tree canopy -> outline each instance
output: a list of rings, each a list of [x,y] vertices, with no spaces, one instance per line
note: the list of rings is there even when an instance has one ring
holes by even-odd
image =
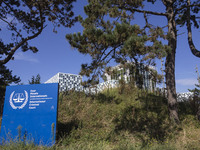
[[[166,39],[166,36],[160,27],[153,28],[149,28],[148,25],[144,28],[140,28],[140,26],[131,22],[133,18],[132,14],[128,14],[127,12],[119,10],[118,6],[112,8],[112,3],[107,1],[103,1],[99,3],[99,1],[90,1],[89,5],[85,7],[85,12],[89,18],[84,19],[81,17],[78,18],[84,28],[83,33],[68,34],[66,37],[69,41],[72,47],[77,48],[80,53],[85,54],[89,54],[92,58],[91,64],[83,64],[82,66],[81,75],[86,75],[88,78],[91,74],[93,75],[90,81],[98,79],[98,74],[102,75],[103,71],[102,71],[113,58],[117,63],[125,64],[127,62],[140,62],[144,63],[153,64],[152,59],[156,58],[161,58],[166,56],[166,51],[169,51],[171,49],[166,45],[162,44],[159,38]]]
[[[39,74],[38,73],[36,77],[34,76],[32,76],[31,80],[28,81],[30,85],[31,84],[41,84],[41,78]]]
[[[56,28],[61,25],[67,27],[71,27],[77,19],[74,15],[72,10],[73,4],[76,0],[0,0],[0,32],[5,35],[0,37],[0,86],[1,84],[0,91],[0,99],[2,99],[4,95],[6,86],[12,83],[17,83],[20,81],[19,77],[13,76],[11,71],[6,68],[5,64],[11,60],[14,59],[14,55],[16,51],[20,49],[24,52],[30,50],[35,53],[38,51],[37,47],[29,45],[29,41],[39,36],[43,31],[47,25],[47,22],[51,22],[54,27],[53,31],[56,32]],[[11,37],[8,39],[9,35]]]
[[[165,62],[165,77],[168,100],[168,105],[170,118],[176,122],[180,122],[179,121],[176,97],[175,76],[175,58],[177,42],[177,27],[187,27],[188,35],[188,43],[192,52],[195,56],[200,57],[200,53],[195,47],[193,43],[191,25],[199,29],[199,18],[200,0],[195,0],[190,2],[190,0],[162,0],[161,2],[165,9],[160,11],[160,12],[149,9],[145,11],[145,6],[150,4],[154,5],[158,1],[154,0],[137,0],[131,1],[117,0],[119,1],[111,0],[89,0],[88,5],[84,8],[87,18],[78,17],[80,22],[84,28],[83,32],[81,33],[70,34],[66,36],[71,46],[77,49],[81,54],[89,54],[92,58],[91,64],[83,64],[81,74],[89,77],[92,73],[94,78],[96,73],[100,73],[99,69],[105,68],[106,65],[112,58],[117,62],[123,63],[131,59],[136,63],[138,60],[144,62],[152,62],[152,59],[166,57]],[[148,16],[160,16],[167,20],[166,29],[156,24],[150,24],[149,21],[152,17]],[[135,19],[134,16],[138,13],[143,14],[143,18],[145,22],[145,26],[140,27],[134,23]],[[164,39],[167,44],[162,43]]]
[[[5,23],[6,27],[0,25],[0,32],[5,31],[12,34],[10,40],[5,39],[0,37],[0,65],[5,64],[12,59],[14,54],[17,50],[21,48],[23,52],[30,50],[35,53],[39,50],[35,46],[31,46],[27,43],[31,40],[35,38],[42,33],[46,26],[48,21],[52,22],[54,26],[54,31],[56,31],[55,28],[61,25],[66,27],[70,27],[75,23],[76,19],[72,10],[72,3],[77,0],[4,0],[0,2],[0,19],[1,25]]]

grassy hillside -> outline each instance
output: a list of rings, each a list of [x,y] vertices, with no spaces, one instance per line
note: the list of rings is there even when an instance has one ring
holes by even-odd
[[[27,149],[59,149],[82,150],[125,150],[150,149],[154,150],[167,149],[169,150],[174,149],[178,149],[182,150],[187,149],[200,149],[200,125],[194,116],[193,105],[190,103],[182,103],[179,105],[179,109],[181,121],[181,125],[176,125],[170,122],[168,117],[167,102],[164,97],[138,90],[139,89],[128,87],[122,87],[118,89],[110,89],[94,96],[88,96],[83,93],[71,92],[60,94],[59,99],[58,127],[57,144],[52,148],[30,145],[24,145],[23,143],[11,144],[7,146],[0,146],[1,149]]]

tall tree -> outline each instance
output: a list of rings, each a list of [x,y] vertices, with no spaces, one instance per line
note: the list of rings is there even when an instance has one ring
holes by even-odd
[[[71,34],[66,36],[72,47],[78,48],[78,51],[84,54],[90,54],[93,60],[90,65],[86,64],[82,65],[82,69],[81,74],[84,74],[88,76],[97,72],[97,68],[104,68],[110,59],[114,59],[118,62],[123,62],[127,57],[134,59],[136,63],[139,58],[141,61],[151,60],[156,57],[161,58],[166,56],[165,65],[165,76],[168,100],[169,116],[174,122],[179,123],[176,95],[175,80],[175,58],[177,43],[177,26],[183,27],[186,23],[188,34],[188,43],[192,52],[195,56],[200,57],[200,52],[195,47],[192,40],[192,36],[191,25],[197,28],[199,27],[199,21],[198,23],[200,5],[199,0],[189,1],[191,0],[164,0],[160,1],[165,9],[161,12],[150,10],[146,10],[144,9],[146,5],[152,5],[158,1],[154,0],[130,0],[126,1],[122,0],[88,0],[89,4],[85,8],[85,12],[88,17],[84,20],[81,16],[79,19],[84,29],[82,35],[81,33]],[[153,25],[149,23],[149,19],[153,18],[148,16],[159,16],[164,18],[167,22],[165,30],[157,24]],[[143,14],[146,25],[142,28],[136,25],[133,25],[134,21],[134,15],[137,13]],[[163,40],[167,40],[167,45],[163,45]],[[165,31],[168,30],[165,35]],[[140,59],[142,55],[142,59]]]
[[[17,50],[22,49],[25,53],[25,51],[30,50],[35,53],[39,50],[34,46],[30,46],[28,42],[33,39],[39,36],[43,31],[47,25],[48,21],[53,23],[55,33],[56,31],[56,27],[62,25],[66,27],[71,27],[77,19],[74,16],[73,10],[72,12],[73,4],[76,0],[0,0],[0,32],[6,36],[0,36],[0,77],[0,99],[2,99],[4,95],[5,91],[5,86],[11,83],[17,83],[20,79],[17,77],[12,75],[11,71],[5,67],[6,63],[14,58],[13,56]],[[10,34],[10,39],[8,38]]]
[[[2,27],[0,27],[0,31],[5,30],[8,34],[11,33],[11,39],[4,38],[4,39],[0,38],[0,65],[5,64],[12,59],[14,54],[17,50],[21,48],[23,52],[30,50],[35,53],[39,50],[35,47],[28,44],[29,41],[35,38],[42,33],[47,24],[47,20],[53,23],[54,27],[58,27],[62,25],[66,27],[71,27],[76,20],[76,19],[72,10],[72,3],[77,0],[4,0],[0,2],[0,19]],[[8,27],[3,27],[6,25]]]

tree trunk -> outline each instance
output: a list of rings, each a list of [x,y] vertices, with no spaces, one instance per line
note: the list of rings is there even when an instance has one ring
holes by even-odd
[[[167,18],[168,22],[168,33],[169,35],[168,40],[168,44],[171,48],[171,51],[167,54],[165,66],[166,70],[166,77],[165,75],[166,81],[167,94],[168,102],[168,106],[170,119],[176,123],[179,123],[178,111],[177,104],[176,94],[175,75],[175,57],[177,41],[177,33],[175,20],[173,16],[174,15],[173,6],[168,4],[166,7],[166,8],[168,14]]]

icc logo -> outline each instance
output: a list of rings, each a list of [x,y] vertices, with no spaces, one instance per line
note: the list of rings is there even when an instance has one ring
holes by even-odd
[[[10,96],[10,101],[9,99],[10,104],[13,109],[18,109],[16,108],[20,109],[25,108],[23,107],[27,104],[28,100],[28,95],[27,91],[24,90],[24,93],[15,93],[15,91],[12,92]]]

